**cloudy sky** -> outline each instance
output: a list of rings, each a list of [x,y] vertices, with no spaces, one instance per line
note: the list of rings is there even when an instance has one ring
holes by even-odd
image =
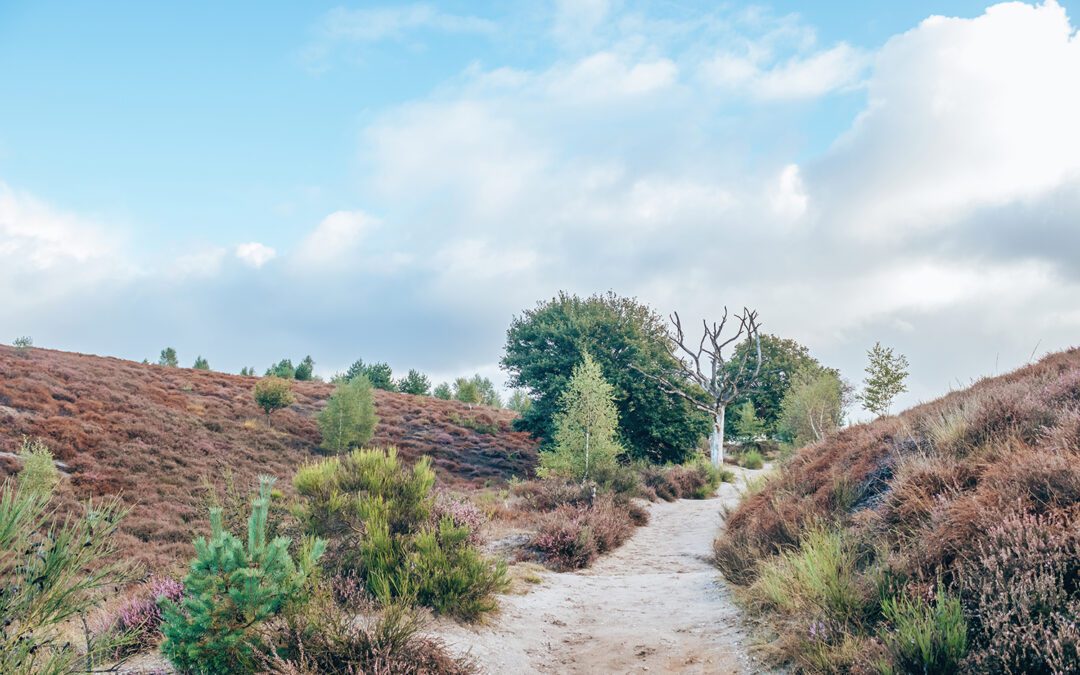
[[[39,346],[143,359],[172,344],[186,366],[200,353],[217,369],[233,371],[311,353],[325,375],[360,357],[425,370],[439,379],[478,371],[500,380],[497,363],[511,316],[562,289],[579,293],[612,290],[688,316],[715,316],[723,305],[757,307],[769,331],[797,339],[857,383],[868,347],[877,339],[907,354],[912,364],[908,404],[1025,363],[1035,354],[1080,343],[1080,44],[1073,19],[1080,2],[732,3],[571,0],[549,3],[356,4],[288,3],[3,2],[0,6],[0,342],[30,334]]]

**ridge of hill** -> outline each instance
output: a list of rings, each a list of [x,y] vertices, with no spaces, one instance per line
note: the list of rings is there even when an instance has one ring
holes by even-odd
[[[293,382],[296,403],[274,414],[270,426],[251,398],[256,378],[208,371],[147,365],[120,359],[33,348],[21,350],[0,345],[0,475],[13,475],[21,465],[16,455],[24,435],[44,440],[67,476],[58,493],[62,513],[82,500],[116,494],[132,511],[120,527],[121,550],[154,569],[190,554],[193,531],[204,520],[202,478],[219,479],[227,469],[243,482],[263,473],[278,476],[280,487],[289,492],[292,475],[299,466],[318,457],[320,437],[316,417],[335,387],[323,382]],[[371,446],[396,446],[404,459],[411,461],[430,455],[441,483],[458,487],[478,486],[532,473],[537,459],[537,443],[527,434],[510,430],[515,413],[452,401],[375,390],[375,406],[380,419]]]
[[[1080,349],[1073,348],[1002,376],[988,378],[897,415],[850,427],[800,451],[728,516],[725,533],[714,543],[715,560],[729,581],[744,587],[749,607],[767,617],[779,635],[774,648],[807,672],[872,672],[880,660],[891,661],[898,672],[1043,672],[1074,672],[1080,661],[1080,636],[1075,619],[1080,609],[1080,379]],[[910,654],[914,633],[934,647],[935,663],[918,662],[928,654]],[[963,631],[949,631],[949,621],[962,624]],[[966,635],[965,646],[954,638]]]

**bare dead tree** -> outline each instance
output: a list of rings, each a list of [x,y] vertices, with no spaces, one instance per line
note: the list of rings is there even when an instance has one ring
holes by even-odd
[[[719,467],[723,461],[723,442],[726,408],[734,399],[754,386],[761,367],[760,324],[757,313],[744,307],[741,314],[735,317],[739,322],[737,331],[725,338],[724,333],[728,326],[729,314],[726,306],[720,321],[711,323],[703,319],[703,334],[696,348],[689,345],[677,311],[670,316],[675,332],[669,336],[671,354],[681,366],[679,375],[697,387],[687,388],[671,377],[638,371],[657,382],[666,393],[683,398],[695,408],[709,414],[713,420],[713,428],[710,437],[710,452],[712,463]],[[742,340],[750,343],[754,349],[744,349],[736,362],[723,355],[724,350]]]

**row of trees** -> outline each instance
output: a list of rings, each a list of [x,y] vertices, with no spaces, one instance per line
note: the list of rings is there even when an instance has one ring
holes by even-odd
[[[672,314],[671,329],[649,306],[611,293],[584,298],[563,293],[514,319],[508,331],[503,366],[515,391],[513,407],[521,412],[515,428],[533,433],[549,448],[557,446],[558,417],[577,367],[589,360],[588,371],[597,370],[610,389],[617,416],[616,441],[630,456],[660,462],[681,462],[694,452],[702,436],[708,434],[714,461],[720,461],[724,437],[749,441],[771,438],[796,446],[820,440],[843,424],[846,411],[856,399],[877,415],[887,415],[893,398],[905,390],[907,359],[878,344],[870,352],[863,392],[857,396],[837,370],[823,365],[799,342],[762,332],[757,313],[747,309],[730,318],[726,309],[717,323],[702,322],[700,341],[689,337],[678,314]]]

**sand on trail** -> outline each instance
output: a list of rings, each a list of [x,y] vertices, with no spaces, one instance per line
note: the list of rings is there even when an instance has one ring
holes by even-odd
[[[737,503],[744,475],[755,473],[741,470],[735,484],[723,483],[716,498],[651,504],[649,525],[639,528],[625,545],[598,560],[590,569],[571,573],[542,573],[542,581],[526,594],[500,597],[500,612],[488,625],[468,626],[442,622],[435,630],[456,653],[470,653],[484,671],[492,674],[543,673],[759,673],[768,670],[747,654],[747,634],[729,588],[709,560],[711,545],[722,524],[721,507]]]

